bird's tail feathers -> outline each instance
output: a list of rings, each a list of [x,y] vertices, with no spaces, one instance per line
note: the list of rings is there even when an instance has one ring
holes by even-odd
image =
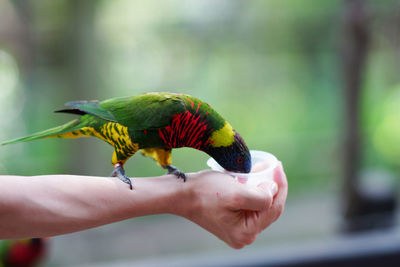
[[[68,138],[73,138],[80,137],[84,135],[81,131],[79,131],[81,128],[85,126],[79,119],[78,119],[71,121],[63,125],[59,126],[39,132],[33,134],[28,136],[15,139],[3,142],[2,145],[12,144],[14,143],[30,141],[39,139],[55,137]]]

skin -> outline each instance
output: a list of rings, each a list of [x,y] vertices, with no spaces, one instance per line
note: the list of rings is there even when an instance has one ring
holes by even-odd
[[[218,237],[233,248],[241,248],[253,242],[259,233],[279,218],[283,211],[287,193],[287,182],[281,163],[275,170],[274,181],[267,181],[253,188],[239,183],[226,174],[213,171],[204,171],[188,174],[186,183],[172,175],[167,175],[158,177],[136,178],[134,182],[134,190],[129,190],[126,184],[114,178],[66,175],[51,175],[30,177],[12,176],[0,176],[0,239],[46,237],[79,231],[119,221],[130,218],[155,214],[169,213],[184,217],[192,221]]]

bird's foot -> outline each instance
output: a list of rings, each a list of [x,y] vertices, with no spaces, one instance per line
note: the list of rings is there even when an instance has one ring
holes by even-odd
[[[186,181],[186,177],[185,173],[179,170],[179,169],[172,165],[168,165],[165,167],[168,171],[168,174],[172,174],[174,175],[178,178],[182,178],[185,183]]]
[[[117,177],[122,181],[127,184],[128,184],[131,190],[133,189],[131,180],[126,176],[124,169],[122,164],[118,163],[114,165],[114,169],[111,174],[110,176],[113,177]]]

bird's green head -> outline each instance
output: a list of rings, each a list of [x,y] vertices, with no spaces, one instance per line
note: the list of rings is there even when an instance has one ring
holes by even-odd
[[[251,158],[249,150],[242,137],[227,123],[226,123],[223,128],[214,132],[210,138],[210,144],[205,151],[207,153],[218,162],[219,165],[228,171],[234,172],[249,173],[251,170]]]

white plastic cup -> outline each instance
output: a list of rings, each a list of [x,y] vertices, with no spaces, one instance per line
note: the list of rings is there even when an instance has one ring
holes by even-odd
[[[218,171],[226,173],[234,177],[240,182],[252,186],[256,186],[264,181],[273,179],[273,171],[277,165],[278,161],[276,157],[272,154],[267,152],[254,150],[250,150],[251,159],[252,165],[252,169],[250,173],[243,173],[231,172],[227,171],[222,167],[212,158],[207,161],[207,165],[212,169]]]

